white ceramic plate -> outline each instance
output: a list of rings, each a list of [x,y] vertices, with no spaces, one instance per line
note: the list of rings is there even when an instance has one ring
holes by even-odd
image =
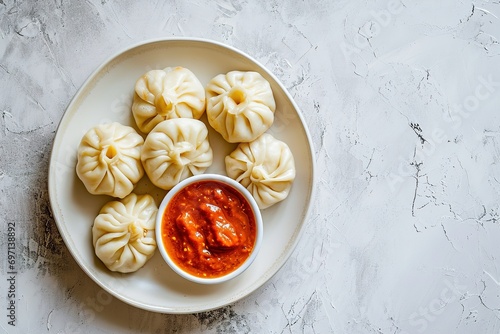
[[[49,172],[49,190],[52,209],[59,230],[69,250],[79,265],[95,282],[118,299],[142,309],[165,313],[192,313],[214,309],[234,302],[251,293],[271,278],[290,256],[300,236],[312,200],[314,185],[314,157],[309,133],[297,106],[290,95],[276,77],[251,57],[233,48],[213,41],[183,38],[148,41],[131,47],[110,58],[91,75],[70,103],[60,123],[54,140]],[[229,282],[213,286],[199,285],[188,281],[175,274],[162,259],[158,251],[146,265],[135,273],[123,274],[110,272],[93,253],[91,226],[100,208],[112,197],[90,195],[75,173],[77,147],[84,133],[98,123],[115,121],[136,127],[130,109],[136,80],[148,70],[165,68],[169,66],[183,66],[191,70],[205,86],[214,75],[234,70],[250,70],[260,72],[271,84],[277,104],[274,125],[267,131],[289,145],[295,157],[297,173],[296,179],[287,199],[263,211],[264,233],[262,248],[257,258],[250,268],[237,278]],[[237,145],[225,143],[222,137],[210,128],[209,138],[214,152],[214,163],[206,172],[225,174],[224,159]],[[153,186],[145,175],[134,192],[152,194],[159,204],[166,192]]]

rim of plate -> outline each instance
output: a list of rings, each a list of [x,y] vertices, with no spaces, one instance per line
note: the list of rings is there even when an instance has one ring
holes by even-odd
[[[268,281],[283,267],[295,249],[305,229],[305,221],[310,215],[312,204],[316,191],[316,163],[314,157],[314,148],[309,130],[300,109],[291,95],[279,79],[262,64],[250,55],[232,46],[210,39],[194,37],[170,37],[168,38],[153,38],[134,43],[127,47],[121,49],[105,59],[88,77],[75,93],[61,116],[51,148],[49,166],[48,185],[49,199],[55,222],[66,247],[78,265],[96,284],[116,298],[128,304],[141,309],[154,312],[170,314],[190,314],[208,311],[223,307],[235,302],[249,295]],[[198,307],[181,307],[173,309],[168,307],[146,304],[126,297],[111,288],[92,273],[84,264],[82,259],[71,242],[57,201],[57,190],[53,179],[56,175],[54,169],[55,149],[61,144],[62,130],[66,124],[69,111],[73,109],[84,90],[101,74],[102,70],[111,64],[115,59],[124,54],[138,48],[157,43],[172,43],[177,43],[181,42],[206,44],[218,47],[239,55],[253,63],[269,76],[280,88],[292,105],[297,116],[300,120],[310,148],[310,182],[311,186],[301,223],[297,227],[288,243],[287,252],[283,253],[273,265],[257,280],[251,284],[241,293],[225,300],[215,305],[198,305]]]

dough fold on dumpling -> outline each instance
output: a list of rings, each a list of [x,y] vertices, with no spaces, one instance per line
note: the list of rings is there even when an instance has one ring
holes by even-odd
[[[77,154],[78,160],[76,167],[76,171],[78,176],[84,184],[87,190],[92,194],[98,195],[102,194],[120,198],[124,197],[131,193],[134,188],[136,183],[141,179],[144,174],[144,170],[140,160],[140,154],[144,139],[131,127],[116,123],[101,124],[90,129],[83,137],[79,145]]]
[[[225,140],[231,143],[244,142],[249,142],[255,139],[269,129],[274,121],[274,114],[276,106],[272,90],[268,81],[257,72],[252,72],[232,71],[225,74],[220,74],[213,78],[207,86],[206,91],[207,106],[206,110],[209,123],[216,131],[220,133]]]
[[[168,67],[162,70],[150,70],[137,80],[135,87],[135,92],[132,107],[132,112],[137,125],[140,130],[145,133],[149,133],[157,124],[166,119],[179,118],[190,118],[199,119],[205,111],[205,91],[203,86],[196,76],[188,69],[178,66],[176,67]]]
[[[153,256],[157,246],[155,238],[155,222],[158,209],[153,197],[149,195],[138,195],[132,193],[121,200],[111,201],[104,205],[95,219],[92,229],[93,243],[96,255],[111,271],[126,273],[137,271]]]
[[[266,133],[249,143],[240,143],[234,151],[225,157],[226,172],[228,176],[239,182],[248,189],[255,199],[260,209],[264,209],[285,199],[288,195],[296,175],[294,160],[292,153],[287,144],[273,137],[272,135]]]
[[[162,121],[147,136],[142,150],[141,157],[146,173],[153,184],[162,189],[168,190],[187,177],[203,173],[212,163],[213,159],[213,152],[210,146],[208,138],[208,129],[204,123],[196,119],[180,118]]]

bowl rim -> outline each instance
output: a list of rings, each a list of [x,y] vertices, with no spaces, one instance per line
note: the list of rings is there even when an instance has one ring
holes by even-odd
[[[171,189],[167,193],[162,200],[157,213],[155,225],[155,232],[157,247],[161,255],[164,260],[174,272],[186,279],[193,282],[203,284],[219,284],[230,280],[238,276],[246,270],[253,263],[259,252],[263,237],[263,221],[260,209],[252,194],[242,185],[230,177],[220,174],[214,174],[208,173],[191,176],[181,181]],[[204,278],[193,275],[183,270],[171,259],[166,250],[163,242],[162,233],[163,214],[172,198],[188,185],[201,181],[218,181],[230,186],[239,192],[248,202],[254,215],[256,227],[256,237],[252,251],[246,260],[237,268],[226,275],[210,278]]]

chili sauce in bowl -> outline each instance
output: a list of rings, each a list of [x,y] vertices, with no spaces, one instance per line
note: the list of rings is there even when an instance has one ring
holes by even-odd
[[[222,175],[214,174],[201,174],[184,180],[169,191],[161,203],[158,213],[156,224],[156,238],[161,255],[167,263],[176,273],[193,282],[209,284],[221,283],[237,276],[247,269],[256,257],[262,240],[263,229],[261,213],[252,195],[240,184],[232,179]]]

